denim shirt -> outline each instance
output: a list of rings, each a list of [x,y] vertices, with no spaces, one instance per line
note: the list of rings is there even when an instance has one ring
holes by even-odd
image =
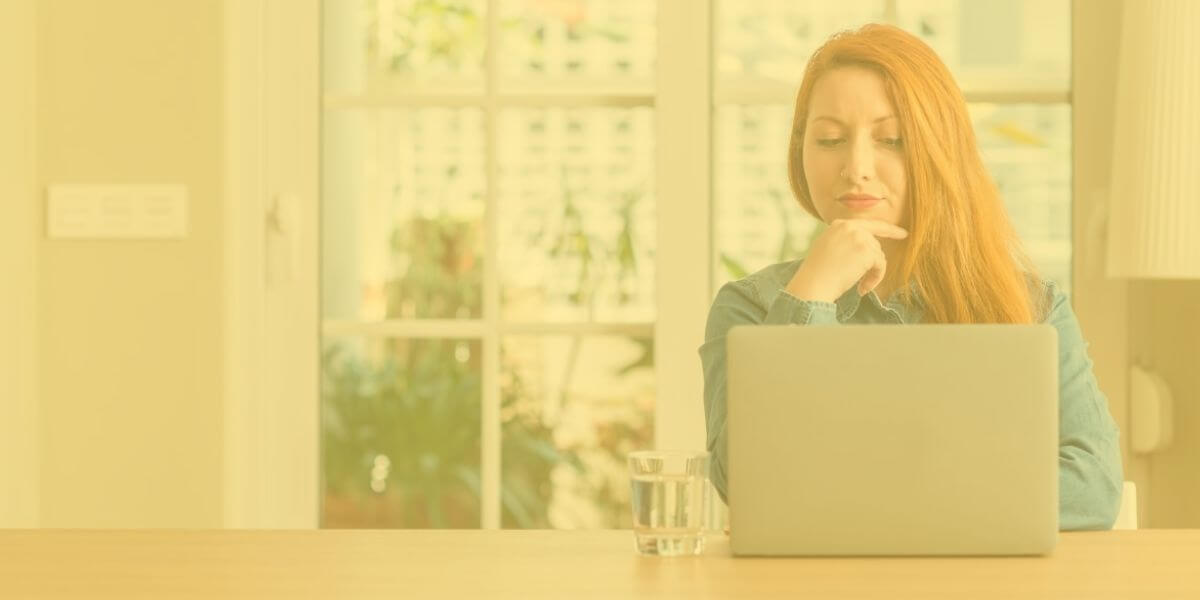
[[[1061,530],[1110,529],[1118,514],[1123,478],[1117,428],[1109,412],[1107,400],[1098,387],[1080,328],[1067,297],[1050,281],[1044,286],[1051,306],[1045,321],[1057,329],[1059,344],[1059,525]],[[800,260],[773,265],[744,278],[724,285],[719,291],[709,312],[704,343],[699,349],[704,377],[704,399],[711,480],[724,501],[728,502],[726,425],[726,334],[732,326],[746,324],[835,325],[842,324],[913,324],[921,322],[923,311],[919,300],[909,307],[900,302],[896,293],[884,304],[873,291],[861,297],[853,287],[835,302],[799,300],[784,290],[799,266]]]

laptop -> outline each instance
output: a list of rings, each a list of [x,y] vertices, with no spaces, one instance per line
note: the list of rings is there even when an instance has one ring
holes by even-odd
[[[727,423],[730,544],[734,555],[886,556],[907,555],[1038,555],[1051,553],[1058,538],[1058,382],[1057,332],[1051,325],[769,326],[732,327],[727,338]]]

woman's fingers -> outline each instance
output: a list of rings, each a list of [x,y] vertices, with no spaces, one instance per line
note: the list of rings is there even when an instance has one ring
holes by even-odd
[[[898,226],[881,221],[869,219],[851,219],[846,221],[861,228],[875,236],[891,239],[905,239],[908,235],[908,231]]]
[[[861,296],[867,294],[883,282],[886,271],[886,259],[880,239],[905,239],[909,233],[903,228],[881,221],[866,219],[838,219],[829,223],[829,228],[815,240],[808,255],[787,286],[787,291],[797,298],[830,301],[835,300],[848,290],[855,287]]]
[[[858,287],[859,295],[863,296],[870,292],[883,281],[886,271],[886,259],[882,251],[879,251],[871,267],[866,273],[860,281]]]

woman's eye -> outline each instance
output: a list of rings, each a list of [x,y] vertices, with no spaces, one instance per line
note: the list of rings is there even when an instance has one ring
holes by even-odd
[[[900,147],[902,144],[902,140],[899,138],[882,138],[880,141],[887,145],[894,147]]]
[[[831,147],[843,141],[842,138],[825,138],[823,139],[817,139],[818,145],[825,147]]]

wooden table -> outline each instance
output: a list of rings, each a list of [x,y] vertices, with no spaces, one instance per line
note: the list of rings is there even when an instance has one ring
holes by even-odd
[[[1200,530],[1143,530],[1063,534],[1054,555],[1042,558],[877,558],[763,559],[731,558],[726,537],[711,538],[704,556],[674,558],[636,556],[630,531],[434,531],[422,530],[198,531],[0,530],[0,598],[80,597],[85,598],[521,598],[928,598],[1200,598]]]

